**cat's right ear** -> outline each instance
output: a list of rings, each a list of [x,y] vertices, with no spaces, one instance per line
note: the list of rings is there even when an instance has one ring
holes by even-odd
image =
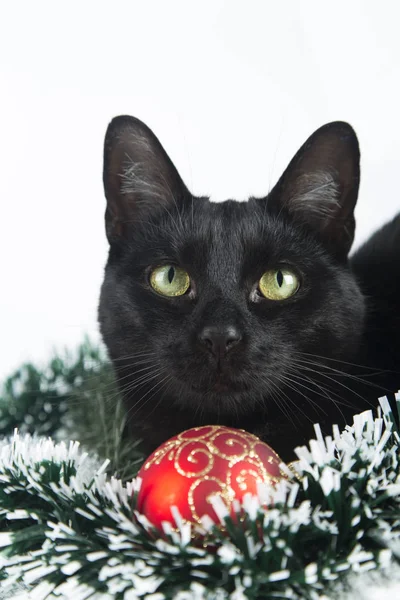
[[[107,238],[110,244],[118,243],[128,236],[135,222],[146,219],[150,212],[158,209],[175,207],[188,192],[176,169],[154,133],[140,120],[130,116],[120,116],[113,119],[109,125],[105,136],[103,181],[107,205],[105,217]]]

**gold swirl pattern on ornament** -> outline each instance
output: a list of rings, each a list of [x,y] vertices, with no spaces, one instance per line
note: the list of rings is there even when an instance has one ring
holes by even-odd
[[[246,491],[248,487],[246,481],[248,477],[249,475],[258,481],[262,481],[260,475],[257,471],[251,470],[242,469],[239,473],[235,478],[239,488],[242,491]]]
[[[229,510],[235,493],[232,487],[232,468],[238,463],[242,461],[254,466],[256,471],[247,472],[247,476],[255,476],[256,480],[274,485],[279,482],[279,478],[268,473],[257,451],[257,445],[265,452],[265,444],[258,438],[252,434],[240,429],[233,431],[222,426],[208,425],[192,428],[189,432],[184,432],[169,440],[153,453],[146,463],[144,468],[148,470],[151,466],[161,464],[165,458],[169,461],[173,461],[175,470],[181,475],[188,478],[201,477],[201,481],[194,482],[189,491],[189,506],[194,518],[200,523],[200,519],[194,504],[194,491],[202,481],[215,481],[222,489],[221,496],[225,501]],[[224,484],[218,479],[209,475],[214,466],[216,457],[227,461],[227,480]],[[279,467],[281,460],[272,449],[267,447],[269,455],[264,458],[267,463],[278,467],[281,475],[286,476]],[[235,477],[238,488],[243,491],[247,488],[245,478],[246,468]],[[203,457],[208,461],[202,468],[197,467]],[[193,465],[193,469],[189,469],[183,464],[184,460]],[[193,443],[197,446],[189,451],[188,456],[184,455]]]
[[[159,465],[163,460],[166,455],[171,454],[168,457],[169,460],[173,460],[172,459],[174,452],[173,452],[176,447],[180,445],[180,441],[176,439],[172,439],[167,442],[158,448],[150,457],[146,462],[143,469],[147,470],[154,465]]]
[[[235,438],[229,436],[227,440],[221,439],[223,436],[232,435],[232,432],[221,431],[221,427],[219,430],[215,432],[210,436],[209,443],[209,449],[213,454],[230,462],[231,461],[237,462],[238,460],[242,460],[247,456],[252,455],[254,451],[254,445],[249,443],[247,436],[242,433],[242,430],[235,431]],[[239,446],[239,451],[234,453],[232,451],[235,446]],[[224,452],[224,446],[228,447]]]
[[[231,489],[233,494],[232,479],[236,481],[239,489],[244,492],[247,490],[246,478],[253,477],[257,482],[275,485],[279,483],[279,478],[267,472],[261,460],[256,457],[250,459],[246,458],[246,463],[242,469],[235,475],[232,474],[232,470],[228,471],[226,485]],[[247,465],[251,465],[255,468],[251,470]]]
[[[182,441],[201,441],[205,439],[209,435],[217,428],[221,426],[207,425],[202,426],[194,427],[177,435],[176,438]],[[196,431],[201,432],[205,430],[210,430],[205,434],[203,433],[198,436],[191,435]],[[186,435],[190,432],[190,436]]]
[[[214,466],[214,458],[213,453],[209,451],[206,445],[192,449],[187,457],[182,456],[189,446],[193,445],[193,440],[188,440],[177,449],[174,460],[174,467],[177,472],[182,475],[189,478],[203,476],[207,475]],[[199,462],[196,456],[199,454],[204,455],[208,461],[208,462],[204,468],[200,470],[195,470],[191,471],[183,468],[179,462],[184,458],[189,462],[195,464]]]
[[[187,443],[198,442],[205,446],[210,456],[216,456],[228,461],[230,467],[237,462],[248,457],[255,457],[257,454],[255,450],[256,445],[262,443],[257,437],[250,434],[241,429],[236,429],[233,435],[231,430],[222,426],[204,426],[195,428],[189,431],[202,431],[207,427],[209,430],[206,435],[200,433],[199,436],[187,437],[181,434],[176,437],[186,444]],[[236,445],[240,445],[239,452],[227,452]],[[225,441],[219,439],[223,436],[232,436]],[[274,460],[271,456],[271,464]],[[277,456],[272,450],[274,456]]]
[[[232,434],[230,430],[222,431],[223,426],[202,426],[190,429],[190,432],[199,431],[199,436],[186,436],[184,432],[169,440],[154,452],[147,461],[144,467],[147,471],[151,466],[160,464],[166,456],[170,460],[174,460],[175,466],[180,474],[190,477],[197,475],[201,475],[201,473],[182,469],[176,462],[176,453],[180,456],[179,447],[184,447],[195,442],[200,443],[204,448],[203,453],[213,461],[213,456],[217,456],[226,460],[236,462],[247,455],[254,456],[254,446],[261,441],[243,430],[235,430],[235,434],[240,438],[243,446],[239,454],[228,454],[219,449],[215,442],[219,436]],[[229,438],[226,443],[230,447],[239,442],[233,438]],[[250,446],[245,436],[251,436],[252,440]],[[205,430],[209,430],[205,435],[200,432]],[[211,466],[205,471],[207,472],[213,467]],[[189,462],[195,462],[192,457]],[[201,451],[198,448],[196,452]]]
[[[201,515],[199,515],[196,509],[194,495],[196,489],[203,483],[211,481],[216,483],[221,488],[221,492],[214,491],[206,497],[206,501],[212,508],[211,498],[218,495],[223,499],[225,504],[229,510],[234,499],[234,493],[231,487],[226,485],[223,481],[214,476],[206,476],[201,480],[197,480],[193,482],[188,492],[188,502],[191,512],[193,518],[197,523],[201,525]]]

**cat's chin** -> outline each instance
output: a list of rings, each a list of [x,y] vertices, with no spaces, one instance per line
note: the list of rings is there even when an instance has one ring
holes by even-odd
[[[191,384],[187,382],[179,384],[179,392],[175,396],[175,400],[180,407],[186,410],[201,407],[201,412],[210,416],[215,415],[231,414],[233,410],[235,414],[244,414],[255,409],[256,405],[260,406],[260,399],[258,394],[247,386],[243,384],[224,381],[217,381],[211,385],[207,386],[196,383]]]
[[[220,395],[220,394],[233,396],[237,395],[242,394],[244,390],[242,386],[239,387],[237,384],[233,384],[225,381],[217,381],[211,385],[207,387],[196,384],[192,384],[190,387],[194,392],[199,394],[203,396],[210,395]]]
[[[235,380],[225,373],[215,373],[210,379],[190,382],[186,381],[182,381],[182,383],[185,387],[189,387],[193,391],[202,395],[229,395],[233,396],[245,393],[250,391],[249,385],[243,380]]]

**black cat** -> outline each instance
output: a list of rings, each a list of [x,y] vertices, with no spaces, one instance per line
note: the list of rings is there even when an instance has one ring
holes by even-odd
[[[349,125],[340,121],[322,126],[304,143],[268,197],[215,203],[204,197],[192,197],[154,133],[138,119],[123,115],[114,119],[106,132],[104,160],[104,184],[107,201],[106,228],[110,249],[100,301],[99,322],[126,405],[133,434],[143,440],[143,449],[148,452],[173,435],[197,424],[222,424],[243,428],[260,436],[286,460],[292,459],[294,446],[307,442],[313,433],[312,424],[318,421],[327,432],[333,423],[348,423],[354,413],[376,405],[378,396],[398,386],[393,372],[397,367],[395,326],[400,331],[397,309],[400,267],[400,224],[396,220],[379,233],[349,261],[348,254],[353,241],[355,225],[353,214],[359,187],[359,150],[356,135]]]

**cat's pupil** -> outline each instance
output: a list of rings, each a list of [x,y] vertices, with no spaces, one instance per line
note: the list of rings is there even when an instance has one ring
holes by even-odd
[[[279,270],[277,273],[277,282],[280,288],[282,286],[284,278],[282,272]]]
[[[174,267],[171,267],[168,272],[168,279],[169,283],[172,283],[173,279],[174,279],[175,271]]]

